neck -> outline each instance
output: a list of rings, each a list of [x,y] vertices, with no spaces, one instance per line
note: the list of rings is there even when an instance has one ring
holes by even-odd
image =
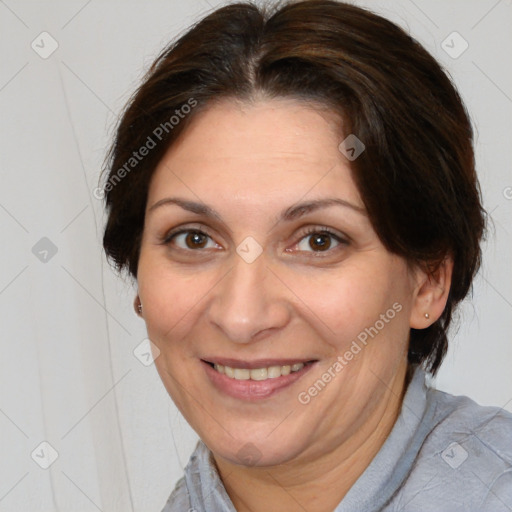
[[[368,466],[380,449],[391,431],[399,414],[408,379],[406,381],[407,365],[403,365],[387,388],[383,398],[368,417],[361,428],[339,445],[326,447],[317,455],[304,460],[296,460],[276,466],[262,467],[241,467],[213,454],[221,478],[234,506],[238,512],[265,512],[278,508],[284,510],[314,510],[318,512],[332,512]]]

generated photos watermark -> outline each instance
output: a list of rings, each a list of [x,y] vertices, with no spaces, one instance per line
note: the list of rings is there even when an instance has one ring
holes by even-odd
[[[138,165],[165,137],[168,134],[187,116],[198,103],[195,98],[189,98],[179,109],[175,109],[174,114],[166,121],[158,125],[147,138],[142,146],[132,152],[132,156],[114,173],[110,176],[104,187],[98,187],[94,189],[93,194],[96,199],[103,199],[105,194],[109,192]]]
[[[342,355],[338,355],[337,359],[307,390],[303,391],[298,394],[298,400],[301,404],[306,405],[324,389],[332,380],[336,378],[345,367],[367,346],[369,339],[372,339],[380,333],[395,317],[403,308],[400,303],[396,302],[385,313],[381,314],[378,320],[371,326],[366,328],[357,335],[356,339],[353,340],[350,346]]]
[[[354,134],[350,134],[339,144],[338,149],[349,161],[354,161],[365,151],[366,147],[364,143]]]

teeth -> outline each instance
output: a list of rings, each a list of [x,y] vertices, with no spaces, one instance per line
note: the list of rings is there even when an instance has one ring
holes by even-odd
[[[271,366],[266,368],[250,369],[230,368],[232,367],[215,364],[214,367],[218,372],[236,380],[252,380],[259,381],[276,378],[285,375],[289,375],[290,373],[299,371],[304,367],[304,363],[297,363],[292,365],[276,366]]]
[[[258,380],[256,381],[264,380],[268,378],[268,373],[267,368],[261,368],[259,369],[254,369],[250,370],[250,376],[251,380]]]
[[[291,373],[291,365],[281,366],[281,375],[287,375]],[[302,368],[304,365],[301,363],[302,366],[297,365],[297,366],[294,371],[296,371]]]
[[[234,369],[234,378],[237,380],[249,380],[250,378],[250,370],[248,369]]]
[[[281,367],[279,366],[272,366],[267,369],[268,375],[267,373],[268,378],[276,378],[281,376]]]

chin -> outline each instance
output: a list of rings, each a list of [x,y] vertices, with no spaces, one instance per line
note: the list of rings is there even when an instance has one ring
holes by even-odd
[[[237,435],[233,434],[233,437],[224,430],[219,438],[211,429],[206,432],[196,431],[201,439],[214,454],[236,465],[256,467],[265,467],[286,464],[304,452],[306,445],[306,440],[293,435],[289,428],[284,429],[280,432],[268,433],[272,429],[265,428],[264,430],[258,425],[249,426],[245,424],[237,429]]]

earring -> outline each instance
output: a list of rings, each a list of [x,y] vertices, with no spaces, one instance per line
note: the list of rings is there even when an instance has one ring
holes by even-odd
[[[136,313],[140,316],[142,315],[142,305],[139,297],[137,296],[134,302],[134,308]]]
[[[429,313],[425,313],[424,315],[426,319],[429,319],[430,317]]]

